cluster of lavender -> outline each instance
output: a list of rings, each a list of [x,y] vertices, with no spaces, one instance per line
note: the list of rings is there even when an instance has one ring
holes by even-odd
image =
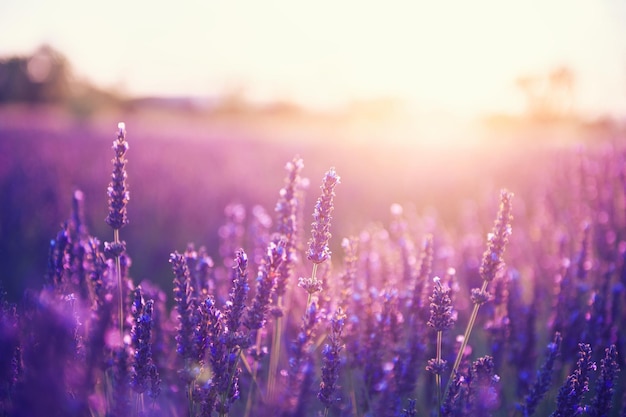
[[[304,165],[298,156],[287,164],[287,175],[272,216],[258,205],[248,215],[241,203],[227,206],[218,248],[194,247],[169,255],[173,276],[172,311],[168,311],[166,294],[147,280],[136,284],[130,275],[131,259],[118,233],[127,222],[126,128],[120,124],[114,144],[113,175],[108,191],[109,214],[106,220],[113,230],[113,242],[102,244],[88,232],[83,213],[83,193],[74,193],[72,214],[51,243],[45,285],[41,290],[28,290],[19,306],[7,302],[0,292],[0,416],[222,416],[390,416],[626,416],[625,382],[619,371],[624,365],[626,311],[623,307],[626,284],[626,155],[613,152],[573,154],[550,180],[543,195],[518,195],[514,211],[511,192],[501,191],[495,224],[488,234],[483,222],[468,217],[458,233],[394,203],[388,228],[379,221],[366,226],[358,235],[334,242],[331,238],[331,223],[339,177],[333,168],[326,172],[313,213],[310,241],[303,246],[303,203],[307,181],[301,177]],[[332,246],[342,241],[344,260],[333,265]],[[497,201],[489,201],[484,211],[491,212]],[[208,253],[218,253],[221,259],[216,263]],[[537,347],[547,346],[543,357]],[[516,228],[512,234],[513,211]]]

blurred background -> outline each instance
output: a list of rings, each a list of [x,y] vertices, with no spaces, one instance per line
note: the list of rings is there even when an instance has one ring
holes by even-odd
[[[553,174],[558,152],[622,144],[626,118],[626,3],[617,0],[475,1],[470,2],[384,1],[190,1],[162,4],[141,0],[95,4],[70,0],[6,0],[0,3],[0,164],[0,255],[4,260],[0,280],[11,298],[18,299],[26,287],[42,285],[49,242],[70,212],[73,191],[83,190],[90,231],[103,241],[112,239],[104,222],[112,143],[118,121],[126,121],[129,143],[130,225],[121,232],[133,261],[131,276],[170,285],[168,254],[192,241],[217,255],[217,231],[225,219],[224,208],[232,202],[242,204],[249,212],[258,203],[271,215],[285,175],[284,164],[298,154],[305,160],[303,175],[311,179],[305,214],[311,213],[324,172],[334,165],[343,180],[337,192],[334,232],[337,251],[341,236],[358,233],[370,221],[388,222],[390,204],[399,203],[454,229],[469,204],[484,204],[491,219],[498,188],[507,187],[522,201],[539,192],[545,177]]]

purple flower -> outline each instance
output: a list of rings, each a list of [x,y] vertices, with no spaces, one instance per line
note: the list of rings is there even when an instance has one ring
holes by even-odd
[[[556,359],[559,355],[562,338],[559,332],[556,332],[553,342],[550,343],[547,348],[547,352],[545,361],[537,373],[537,378],[529,394],[526,396],[524,405],[521,407],[524,417],[528,417],[532,415],[536,409],[537,406],[550,388],[553,370]]]
[[[244,320],[244,325],[251,331],[258,330],[264,326],[269,308],[272,292],[274,289],[278,273],[278,267],[285,260],[284,241],[276,238],[268,246],[265,257],[258,269],[256,281],[256,292],[251,306],[248,310],[246,318]]]
[[[176,338],[177,344],[177,352],[182,358],[187,359],[192,358],[194,334],[194,319],[195,301],[192,297],[192,293],[190,272],[185,257],[177,252],[170,254],[170,260],[174,275],[173,288],[175,305],[178,315],[179,324]]]
[[[132,307],[132,311],[134,319],[133,327],[131,333],[132,347],[134,351],[133,360],[133,367],[131,377],[131,387],[138,393],[142,393],[146,391],[150,388],[159,385],[159,376],[152,358],[152,342],[151,338],[153,325],[153,300],[149,300],[144,303],[141,292],[141,288],[137,287]],[[154,393],[150,392],[150,397],[156,397]]]
[[[579,343],[579,349],[578,360],[576,365],[576,369],[568,377],[560,389],[557,398],[557,408],[551,415],[551,417],[573,417],[579,414],[579,410],[582,406],[583,395],[589,390],[589,373],[596,369],[595,362],[591,361],[592,351],[589,344]]]
[[[335,186],[340,183],[340,178],[332,167],[325,175],[321,186],[322,192],[316,203],[313,216],[315,221],[312,224],[312,237],[309,242],[309,248],[307,252],[307,258],[316,264],[322,263],[330,257],[331,253],[328,244],[331,235],[330,230],[331,214],[334,209],[333,200],[335,195],[334,190]]]
[[[129,193],[126,181],[127,176],[125,155],[128,149],[128,143],[125,139],[126,132],[124,123],[118,123],[118,134],[117,138],[113,143],[113,149],[115,153],[114,159],[112,160],[113,166],[112,178],[107,191],[109,208],[109,213],[105,220],[107,224],[115,230],[119,230],[128,223],[127,210],[127,204],[129,200]]]
[[[590,417],[601,417],[609,415],[612,407],[612,400],[614,395],[615,389],[616,376],[619,371],[619,365],[617,361],[617,350],[614,344],[605,349],[605,357],[601,360],[600,371],[600,375],[596,383],[596,394],[589,411]]]
[[[407,408],[402,410],[400,417],[417,417],[416,403],[416,399],[409,399]]]
[[[450,329],[454,325],[454,321],[452,303],[450,296],[451,289],[447,286],[442,284],[440,278],[436,277],[433,279],[434,283],[433,293],[430,299],[430,318],[427,324],[437,332]]]
[[[231,291],[229,295],[229,299],[226,304],[224,315],[224,319],[230,342],[234,344],[238,344],[236,336],[242,320],[245,307],[245,303],[249,288],[247,280],[247,273],[248,257],[244,251],[241,249],[236,252],[234,263],[232,270],[232,284]]]
[[[322,375],[322,380],[320,384],[320,389],[318,395],[318,399],[324,404],[326,408],[330,408],[336,401],[334,397],[334,393],[336,389],[336,384],[339,377],[339,369],[341,361],[340,357],[340,353],[343,347],[342,334],[346,318],[341,307],[338,307],[331,319],[329,338],[329,343],[325,345],[322,351],[323,358]]]
[[[500,379],[495,373],[495,369],[492,356],[484,356],[473,362],[470,368],[468,376],[468,407],[471,411],[471,416],[488,416],[498,405],[498,394],[496,386]]]
[[[504,264],[502,257],[511,232],[512,210],[512,206],[511,201],[514,195],[502,189],[500,196],[500,208],[492,232],[488,234],[487,248],[483,255],[482,262],[479,271],[481,278],[485,281],[489,282],[493,280]]]
[[[300,173],[304,166],[302,159],[296,156],[292,161],[288,162],[286,166],[288,173],[285,186],[280,190],[279,197],[275,209],[277,215],[276,224],[276,232],[281,235],[285,243],[285,260],[278,268],[279,272],[276,285],[276,295],[280,297],[284,295],[286,290],[287,280],[291,275],[293,267],[297,260],[297,256],[298,214],[301,202],[299,191],[302,185],[302,181]]]

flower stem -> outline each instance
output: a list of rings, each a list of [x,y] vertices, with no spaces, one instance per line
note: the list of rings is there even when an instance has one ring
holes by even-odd
[[[282,327],[283,323],[282,316],[278,316],[275,321],[275,327],[273,335],[272,347],[270,359],[267,392],[267,396],[270,401],[274,399],[276,383],[276,377],[277,373],[281,347]],[[278,296],[277,303],[278,309],[282,311],[282,296]]]
[[[461,361],[471,333],[475,322],[477,317],[478,311],[480,307],[480,303],[475,303],[471,314],[470,319],[466,328],[462,342],[460,347],[447,384],[446,389],[446,394],[448,390],[456,372],[457,372]],[[489,282],[484,279],[480,292],[485,292]]]
[[[123,303],[123,288],[122,283],[121,266],[120,257],[118,254],[115,258],[115,265],[116,269],[117,281],[119,292],[119,319],[120,341],[120,345],[123,345],[124,337],[124,328],[123,324],[124,320]],[[119,245],[120,241],[119,234],[119,229],[114,229],[114,243]]]
[[[244,417],[248,417],[250,416],[253,400],[256,394],[256,388],[258,388],[258,384],[254,383],[251,384],[249,393],[244,414]],[[252,370],[252,377],[253,381],[257,380],[258,369],[259,365],[258,363],[259,357],[254,363]],[[259,328],[256,335],[256,350],[257,354],[260,350],[261,342],[261,333]]]
[[[442,400],[441,385],[441,373],[437,372],[435,375],[437,394],[437,415],[441,417],[441,404]],[[442,339],[442,335],[443,331],[439,330],[437,333],[436,359],[437,364],[441,363]]]

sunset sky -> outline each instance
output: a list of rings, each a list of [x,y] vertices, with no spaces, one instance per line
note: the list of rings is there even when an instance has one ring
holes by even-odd
[[[68,57],[78,75],[106,87],[117,87],[132,95],[210,95],[244,87],[252,100],[290,99],[316,107],[333,106],[354,99],[387,96],[398,97],[418,108],[473,114],[488,111],[522,111],[525,103],[514,82],[521,75],[543,75],[560,66],[567,66],[576,73],[575,109],[587,114],[626,115],[626,2],[615,0],[489,0],[457,1],[269,0],[259,1],[183,0],[171,3],[142,0],[95,2],[72,0],[5,0],[0,3],[0,55],[32,53],[41,43],[49,43]]]

